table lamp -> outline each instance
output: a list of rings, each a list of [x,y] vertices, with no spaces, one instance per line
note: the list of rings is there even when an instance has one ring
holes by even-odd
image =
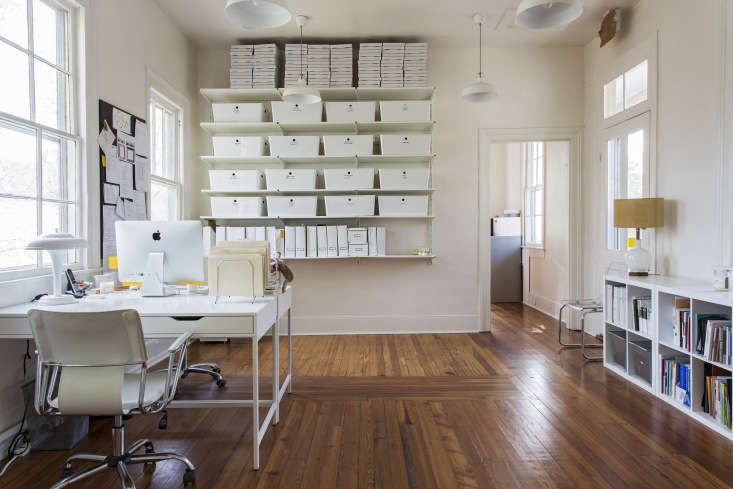
[[[56,233],[41,234],[37,239],[36,239],[27,244],[25,250],[43,250],[47,251],[51,259],[52,266],[53,294],[44,296],[39,301],[39,305],[59,305],[68,304],[76,302],[72,296],[63,294],[61,290],[61,277],[63,273],[63,268],[66,264],[65,255],[68,250],[83,248],[87,248],[87,239],[79,238],[67,233]]]
[[[641,229],[662,227],[664,223],[664,198],[639,198],[635,199],[620,199],[614,200],[614,227],[619,228],[636,228],[636,238],[629,238],[629,244],[631,248],[627,252],[625,258],[629,276],[647,276],[651,267],[652,261],[651,253],[641,247]]]

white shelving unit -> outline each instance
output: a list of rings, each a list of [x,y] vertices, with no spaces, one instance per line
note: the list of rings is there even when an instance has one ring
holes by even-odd
[[[604,313],[604,366],[618,375],[648,391],[703,424],[732,440],[733,432],[701,410],[705,364],[713,365],[727,371],[729,376],[733,371],[733,366],[711,361],[701,355],[675,344],[673,338],[674,298],[685,298],[690,300],[690,312],[692,332],[692,342],[694,346],[696,333],[696,314],[718,314],[731,319],[733,311],[733,293],[713,291],[711,284],[687,279],[657,276],[643,277],[630,277],[620,273],[608,273],[604,277],[604,311],[609,311],[605,293],[605,285],[610,284],[626,288],[627,303],[621,305],[626,315],[626,326],[610,322]],[[662,393],[662,360],[666,357],[686,358],[690,366],[690,407],[685,405]],[[651,340],[651,352],[650,379],[641,378],[635,371],[629,356],[629,341]],[[652,317],[647,335],[634,331],[631,298],[645,293],[652,298]],[[626,335],[622,342],[619,338],[618,333]]]
[[[432,247],[432,196],[436,189],[431,187],[426,189],[387,190],[375,189],[337,191],[324,189],[300,191],[257,190],[245,191],[214,191],[205,188],[200,191],[207,196],[315,195],[320,198],[327,195],[428,195],[429,211],[427,216],[320,216],[304,217],[266,216],[252,218],[206,215],[200,218],[210,226],[283,225],[312,224],[347,224],[353,226],[388,225],[388,235],[402,232],[417,236],[424,232],[424,244],[417,240],[412,246]],[[210,135],[246,136],[356,134],[376,135],[385,134],[431,134],[435,121],[347,123],[327,121],[303,124],[267,122],[243,123],[210,122],[204,121],[199,126]],[[264,170],[270,168],[314,168],[319,172],[326,168],[432,168],[433,154],[399,155],[395,156],[375,154],[366,156],[336,157],[322,155],[311,157],[282,157],[275,155],[252,157],[219,157],[205,154],[199,159],[210,168],[222,169],[247,168]],[[432,100],[434,87],[418,88],[328,88],[319,90],[323,101],[376,101],[399,100]],[[222,103],[269,102],[282,100],[282,89],[204,89],[199,90],[208,103]],[[313,261],[320,260],[353,261],[359,263],[363,260],[424,260],[431,264],[436,255],[409,255],[411,248],[405,245],[405,239],[400,239],[402,244],[385,256],[353,257],[348,256],[330,257],[289,258],[288,261]],[[388,253],[392,239],[388,238]]]

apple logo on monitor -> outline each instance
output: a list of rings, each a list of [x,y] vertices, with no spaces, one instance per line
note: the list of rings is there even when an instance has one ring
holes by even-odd
[[[152,239],[155,241],[160,241],[161,239],[161,234],[159,230],[156,230],[152,235]]]

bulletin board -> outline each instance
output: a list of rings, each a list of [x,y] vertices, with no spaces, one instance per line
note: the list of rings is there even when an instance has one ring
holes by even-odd
[[[100,99],[99,104],[99,130],[98,141],[100,148],[100,203],[101,255],[103,266],[108,269],[116,269],[116,249],[115,222],[122,220],[145,220],[149,218],[147,193],[150,187],[149,135],[146,121]]]

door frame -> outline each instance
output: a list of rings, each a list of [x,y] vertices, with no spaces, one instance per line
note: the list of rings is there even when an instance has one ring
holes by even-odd
[[[479,331],[491,331],[491,285],[490,210],[490,144],[501,143],[536,141],[570,141],[569,182],[569,292],[571,298],[580,298],[582,278],[581,233],[581,223],[582,219],[581,198],[582,127],[563,128],[478,129],[479,151],[478,182],[478,244],[477,248],[479,269],[478,278],[478,305]]]

